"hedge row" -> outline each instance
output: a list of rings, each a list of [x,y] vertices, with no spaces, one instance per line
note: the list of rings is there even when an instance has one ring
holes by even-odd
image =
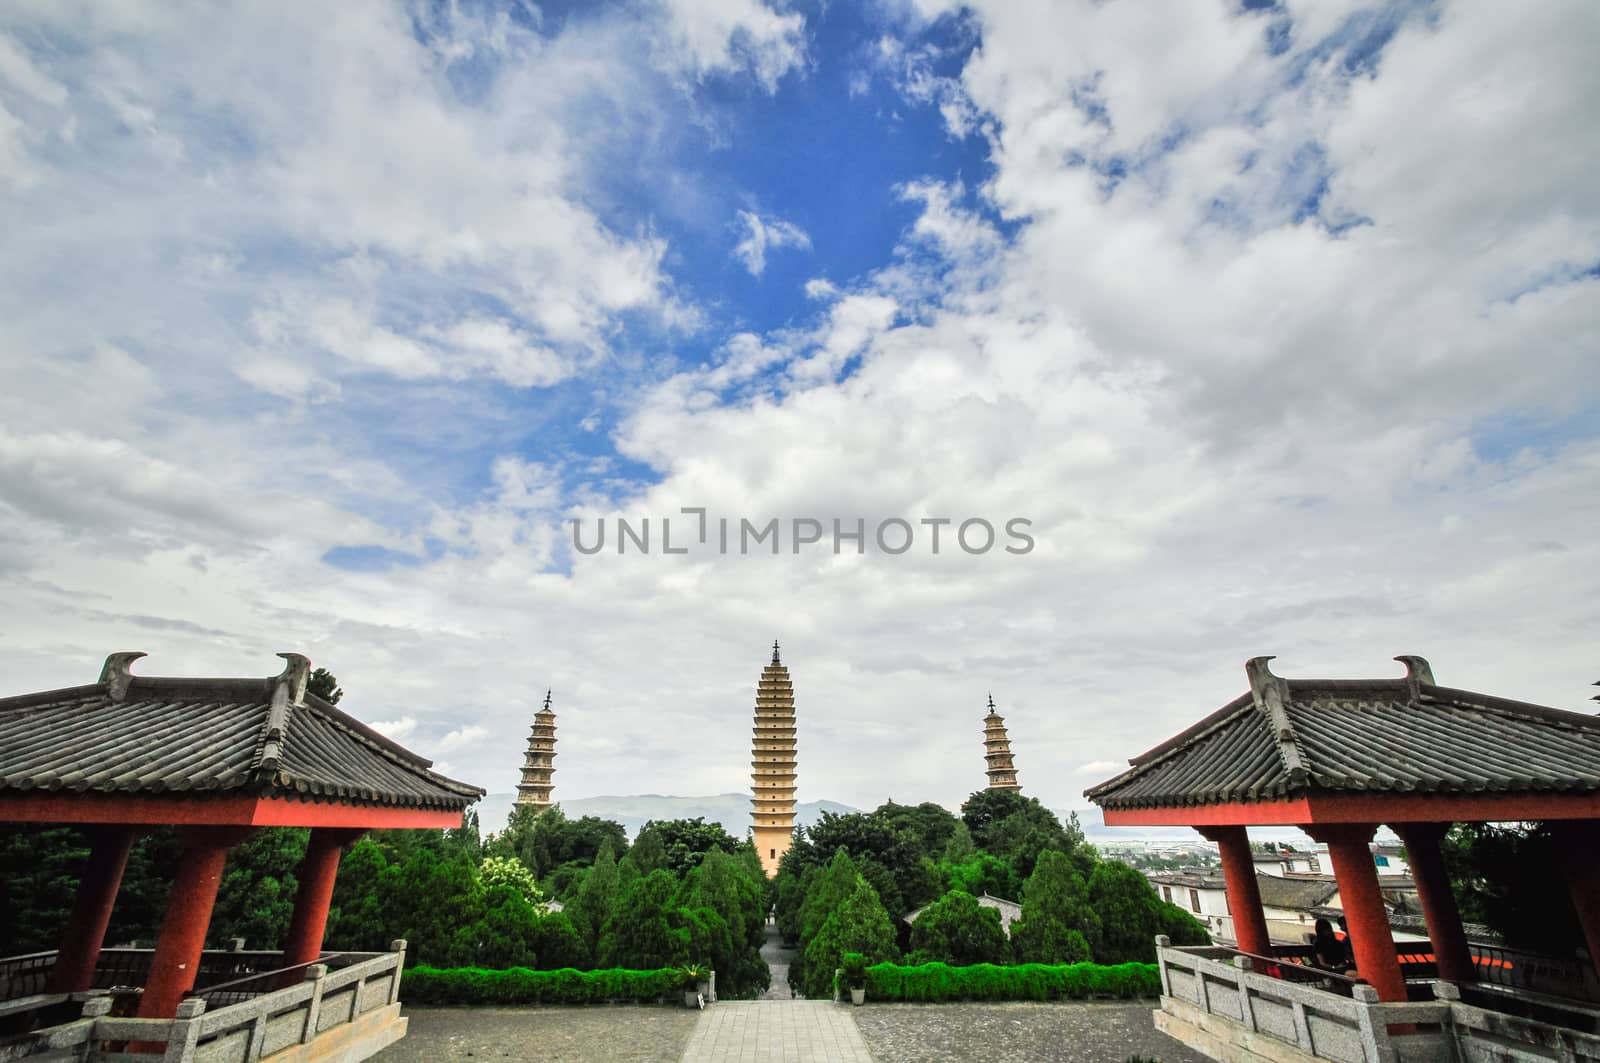
[[[1121,998],[1152,997],[1160,995],[1159,972],[1155,964],[1131,963],[1105,966],[1089,963],[1066,965],[1023,964],[1004,966],[985,964],[957,967],[936,962],[913,967],[884,963],[867,968],[866,976],[867,999],[880,1002],[939,1002],[969,1000],[1037,1000],[1082,999],[1094,996]]]
[[[445,970],[421,965],[404,973],[401,986],[401,1000],[413,1004],[477,1005],[500,1004],[596,1004],[612,1002],[650,1003],[681,991],[682,971],[673,969],[649,970],[609,969],[582,971],[569,968],[557,970],[454,968]]]

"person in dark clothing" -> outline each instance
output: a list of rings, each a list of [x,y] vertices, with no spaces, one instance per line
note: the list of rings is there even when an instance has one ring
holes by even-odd
[[[1341,915],[1338,920],[1340,932],[1342,939],[1347,964],[1353,974],[1356,966],[1353,944],[1353,939],[1349,927],[1347,917]]]
[[[1349,945],[1349,937],[1341,941],[1338,934],[1334,932],[1332,924],[1324,919],[1317,919],[1317,935],[1312,942],[1312,946],[1315,950],[1314,962],[1324,970],[1332,970],[1343,975],[1355,975],[1355,965],[1350,962]]]

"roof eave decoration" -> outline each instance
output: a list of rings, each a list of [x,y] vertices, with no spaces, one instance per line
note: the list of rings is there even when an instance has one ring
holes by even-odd
[[[1437,685],[1429,661],[1417,655],[1400,655],[1405,678],[1289,680],[1272,674],[1269,657],[1253,657],[1246,665],[1250,691],[1133,760],[1126,771],[1084,792],[1102,807],[1132,810],[1291,800],[1323,794],[1575,794],[1600,792],[1600,717]]]
[[[136,677],[130,668],[144,652],[122,651],[108,655],[95,684],[0,698],[0,791],[25,792],[234,795],[458,811],[484,796],[485,790],[432,772],[431,763],[308,691],[311,662],[299,653],[283,653],[284,671],[270,678]],[[175,748],[185,751],[182,757],[165,755]]]

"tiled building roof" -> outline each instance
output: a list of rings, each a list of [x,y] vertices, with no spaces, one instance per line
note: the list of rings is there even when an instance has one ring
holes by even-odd
[[[1408,672],[1404,679],[1350,680],[1288,680],[1271,674],[1265,657],[1247,663],[1251,690],[1175,737],[1131,761],[1131,769],[1085,793],[1104,808],[1151,808],[1269,800],[1318,793],[1600,793],[1600,718],[1436,685],[1426,660],[1402,656]]]
[[[1338,892],[1338,884],[1332,880],[1320,878],[1287,878],[1257,873],[1257,882],[1262,906],[1287,909],[1309,910],[1325,903]]]
[[[284,654],[289,667],[277,678],[211,679],[137,677],[128,668],[141,654],[112,654],[96,684],[0,699],[0,792],[176,793],[297,797],[308,800],[458,811],[480,798],[485,791],[432,772],[430,763],[304,689],[310,662],[297,654]]]

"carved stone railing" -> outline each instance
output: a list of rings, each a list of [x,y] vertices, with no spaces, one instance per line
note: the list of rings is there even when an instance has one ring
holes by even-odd
[[[1164,937],[1157,941],[1163,996],[1157,1027],[1219,1058],[1239,1049],[1274,1058],[1333,1060],[1339,1063],[1478,1063],[1549,1060],[1564,1063],[1600,1063],[1600,1036],[1462,1002],[1455,984],[1434,981],[1432,1001],[1381,1003],[1373,987],[1355,983],[1344,996],[1337,984],[1326,987],[1307,980],[1297,981],[1256,970],[1257,962],[1224,948],[1173,948]]]
[[[195,987],[203,989],[213,984],[281,967],[283,955],[280,951],[233,949],[207,949],[202,954],[196,974]],[[0,1002],[44,994],[59,953],[52,950],[0,959]],[[121,985],[138,986],[146,983],[154,949],[113,947],[100,950],[91,984],[93,988],[106,989]]]
[[[209,1011],[204,998],[192,997],[179,1003],[175,1019],[112,1017],[110,997],[95,996],[84,1003],[82,1019],[34,1032],[0,1046],[0,1063],[37,1057],[92,1063],[248,1063],[296,1046],[310,1046],[322,1036],[350,1041],[343,1059],[362,1059],[399,1036],[390,1019],[397,1015],[405,941],[395,941],[390,952],[375,954],[334,971],[321,963],[305,966],[300,982]],[[369,1044],[360,1044],[360,1026],[371,1026]]]

